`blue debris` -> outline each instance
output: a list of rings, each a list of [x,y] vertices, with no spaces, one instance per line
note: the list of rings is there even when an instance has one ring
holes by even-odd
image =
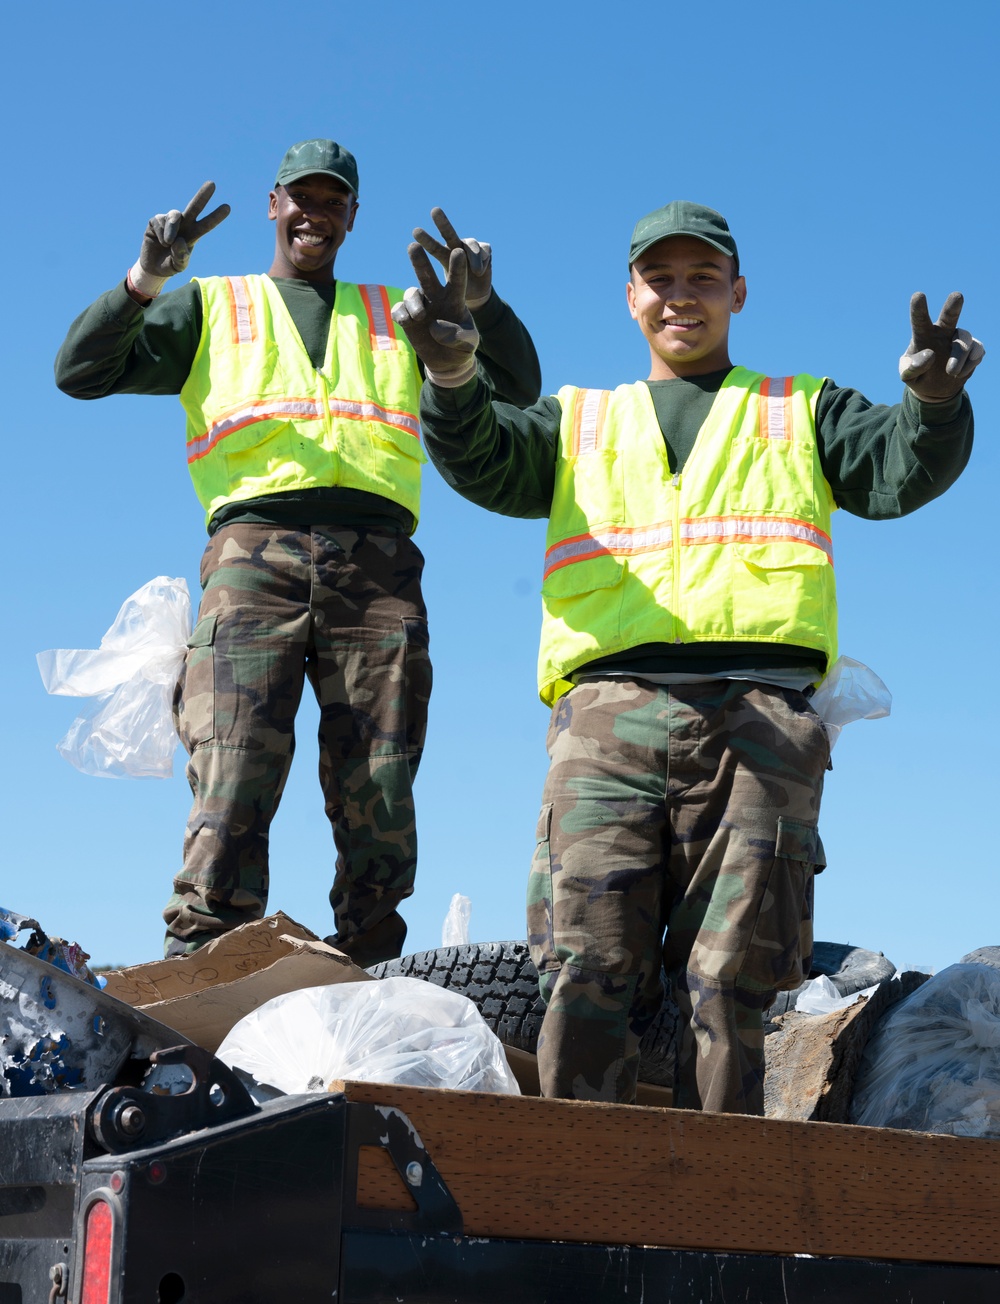
[[[67,973],[100,989],[106,986],[106,980],[92,972],[86,962],[90,957],[76,942],[70,943],[61,938],[49,937],[36,920],[0,907],[0,941],[11,942],[23,931],[30,928],[32,932],[22,949],[26,952]],[[54,999],[43,992],[43,999],[48,1009],[54,1008]]]

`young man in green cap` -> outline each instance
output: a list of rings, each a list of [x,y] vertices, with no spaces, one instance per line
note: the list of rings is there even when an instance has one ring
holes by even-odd
[[[161,296],[166,279],[186,268],[194,243],[229,215],[226,204],[201,218],[215,185],[205,184],[185,210],[154,216],[126,281],[105,294],[73,323],[55,365],[58,387],[81,399],[116,393],[179,394],[187,416],[187,460],[211,535],[202,564],[203,599],[178,692],[178,728],[190,756],[188,775],[194,796],[180,872],[166,910],[168,955],[192,951],[221,932],[263,915],[268,895],[268,829],[281,795],[294,747],[293,723],[306,677],[320,700],[320,779],[338,853],[331,899],[337,931],[327,939],[364,966],[399,955],[407,928],[396,907],[411,893],[417,853],[411,784],[422,752],[431,677],[421,579],[423,558],[410,539],[418,518],[422,449],[417,411],[421,375],[413,351],[390,317],[401,292],[379,284],[359,285],[335,280],[335,259],[358,214],[358,175],[354,157],[334,141],[315,138],[289,148],[268,199],[276,246],[269,275],[200,278]],[[442,235],[468,267],[469,306],[482,336],[479,357],[487,390],[516,404],[534,402],[541,388],[537,359],[528,333],[492,290],[490,246],[461,240],[439,212]]]
[[[951,295],[935,325],[920,294],[911,303],[913,341],[901,360],[902,403],[875,408],[859,393],[807,375],[771,379],[730,363],[728,329],[747,298],[735,242],[722,215],[700,205],[675,201],[638,222],[629,252],[628,306],[649,346],[649,378],[608,391],[567,387],[520,413],[496,407],[473,371],[459,255],[443,288],[420,251],[410,248],[420,284],[393,313],[429,369],[420,407],[428,451],[448,482],[473,502],[508,515],[549,518],[539,673],[541,699],[553,708],[548,740],[550,760],[529,887],[528,937],[547,1008],[537,1051],[545,1095],[626,1101],[634,1099],[639,1040],[660,1007],[662,964],[684,1019],[675,1087],[677,1105],[731,1112],[763,1112],[763,1013],[779,990],[796,987],[810,971],[813,876],[825,864],[817,823],[830,743],[808,697],[836,658],[836,609],[830,515],[837,506],[872,520],[904,515],[946,490],[965,466],[972,444],[972,414],[963,386],[984,351],[957,323],[962,298]],[[451,388],[432,382],[448,350],[464,359],[465,375],[454,364]],[[442,320],[457,323],[454,339],[441,330]]]

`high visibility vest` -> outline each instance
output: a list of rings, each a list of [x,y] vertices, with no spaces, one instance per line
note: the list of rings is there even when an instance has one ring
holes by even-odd
[[[403,294],[389,287],[338,282],[323,367],[316,371],[277,288],[267,275],[197,278],[203,301],[202,335],[192,368],[180,396],[187,415],[187,457],[196,491],[209,519],[224,504],[289,491],[336,486],[377,493],[418,515],[422,451],[418,413],[420,376],[413,350],[390,316],[390,308]]]
[[[559,391],[562,419],[542,590],[544,611],[539,662],[539,692],[549,705],[572,687],[571,672],[590,661],[647,643],[760,642],[764,665],[768,644],[815,648],[828,666],[836,657],[836,602],[830,522],[835,503],[819,461],[815,429],[816,400],[824,381],[807,375],[774,379],[737,367],[726,376],[681,473],[672,474],[648,385],[640,382],[609,391],[568,388]]]

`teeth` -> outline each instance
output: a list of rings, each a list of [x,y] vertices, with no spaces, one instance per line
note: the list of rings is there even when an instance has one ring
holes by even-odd
[[[687,317],[675,317],[667,320],[667,325],[696,325],[700,324],[700,319],[698,319]]]
[[[295,237],[302,243],[315,246],[323,243],[324,237],[308,232],[298,232]]]

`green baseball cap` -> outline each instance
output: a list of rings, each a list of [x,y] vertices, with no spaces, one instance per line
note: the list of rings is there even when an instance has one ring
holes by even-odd
[[[323,174],[336,178],[348,186],[354,194],[358,196],[358,174],[356,161],[353,155],[334,141],[327,139],[313,139],[293,144],[286,153],[279,167],[275,185],[286,185],[308,175]]]
[[[713,209],[687,201],[675,201],[648,214],[637,223],[633,231],[629,253],[630,268],[646,250],[665,238],[683,235],[701,240],[734,260],[736,273],[739,269],[739,258],[736,244],[724,217]]]

